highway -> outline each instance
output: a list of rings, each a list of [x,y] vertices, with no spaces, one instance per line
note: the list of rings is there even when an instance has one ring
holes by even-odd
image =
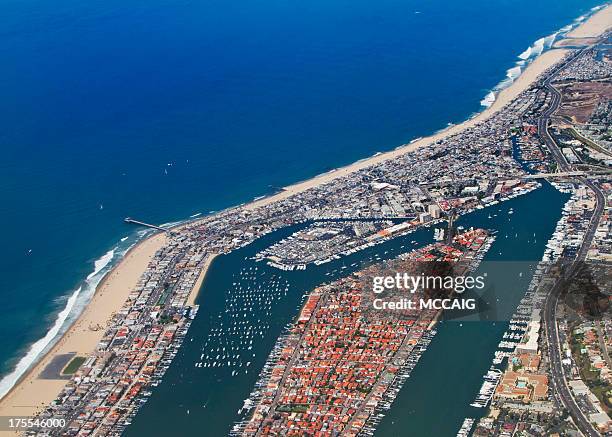
[[[558,299],[579,269],[586,257],[605,206],[605,198],[600,189],[591,181],[583,177],[578,177],[579,182],[590,188],[596,194],[596,207],[590,220],[581,246],[573,260],[568,260],[569,266],[553,287],[546,300],[544,308],[544,317],[550,364],[551,382],[559,400],[568,411],[580,431],[586,436],[596,437],[601,435],[578,406],[568,386],[562,363],[562,347],[560,343],[556,314]],[[571,171],[570,166],[553,138],[548,131],[548,124],[551,116],[559,107],[561,100],[561,93],[550,84],[556,74],[580,56],[582,52],[563,63],[544,80],[543,85],[552,96],[550,105],[538,120],[538,134],[552,154],[558,166],[558,171],[567,172]]]
[[[566,285],[572,280],[585,258],[591,243],[604,207],[604,197],[599,189],[595,190],[597,198],[597,205],[594,213],[590,220],[588,229],[576,257],[568,269],[557,282],[547,297],[544,308],[544,317],[550,364],[551,381],[559,399],[568,410],[575,423],[584,435],[596,437],[600,436],[588,419],[578,406],[567,384],[562,363],[562,349],[559,339],[558,326],[556,320],[556,312],[558,299],[564,290]],[[591,186],[590,181],[583,180],[587,185]]]

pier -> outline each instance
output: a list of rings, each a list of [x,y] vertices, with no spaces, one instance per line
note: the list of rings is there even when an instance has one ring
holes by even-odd
[[[172,232],[168,229],[155,225],[136,220],[129,217],[124,218],[124,222],[130,224],[134,224],[143,226],[158,230],[169,233],[171,233]]]

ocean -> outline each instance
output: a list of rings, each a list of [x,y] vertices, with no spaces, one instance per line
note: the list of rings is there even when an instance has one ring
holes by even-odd
[[[238,204],[286,185],[396,146],[468,118],[491,101],[489,92],[515,76],[519,67],[552,42],[550,36],[590,11],[601,2],[580,0],[430,2],[426,1],[244,2],[178,0],[59,2],[25,0],[7,0],[0,5],[0,51],[4,65],[0,72],[0,114],[4,123],[0,135],[0,200],[4,204],[0,286],[2,292],[0,354],[0,394],[6,391],[18,376],[61,333],[87,301],[99,280],[144,233],[123,223],[125,215],[156,223],[172,222]]]

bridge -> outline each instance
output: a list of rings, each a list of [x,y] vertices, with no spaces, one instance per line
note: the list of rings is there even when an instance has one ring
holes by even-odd
[[[539,179],[550,178],[559,177],[557,178],[566,177],[573,177],[584,176],[587,174],[583,171],[563,171],[565,172],[542,173],[532,174],[524,176],[523,179]]]
[[[591,172],[581,171],[566,171],[550,173],[540,173],[523,176],[522,179],[536,179],[553,178],[576,177],[606,175],[612,174],[612,170],[608,170],[602,169],[603,170],[589,171]]]

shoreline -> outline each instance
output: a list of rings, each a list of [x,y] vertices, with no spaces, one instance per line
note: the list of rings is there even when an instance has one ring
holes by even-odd
[[[129,250],[117,264],[104,277],[97,287],[94,294],[81,313],[54,345],[34,362],[0,401],[0,416],[31,416],[53,400],[66,383],[66,379],[39,379],[40,374],[56,356],[74,351],[80,356],[87,356],[91,354],[105,331],[104,326],[114,312],[121,308],[152,257],[165,242],[165,233],[157,233],[142,240]],[[535,58],[512,84],[498,93],[493,104],[473,117],[458,124],[450,126],[429,136],[398,147],[392,150],[362,159],[354,163],[285,187],[279,192],[226,210],[250,210],[278,201],[372,165],[394,158],[432,143],[440,139],[460,132],[488,119],[538,79],[543,72],[564,58],[569,50],[551,48]],[[603,33],[612,16],[612,7],[605,5],[565,37]],[[217,254],[209,254],[188,299],[188,304],[194,303],[210,266]],[[174,229],[197,224],[201,217],[178,224]],[[96,330],[88,329],[91,325],[104,327]],[[1,435],[15,434],[11,432],[0,432]]]
[[[607,2],[599,9],[598,9],[585,21],[567,34],[566,37],[570,39],[575,38],[586,38],[597,37],[605,32],[611,27],[610,23],[612,23],[612,6]]]
[[[206,259],[203,264],[202,269],[188,297],[186,304],[189,306],[194,306],[199,295],[199,291],[207,275],[209,269],[215,258],[219,255],[214,253],[212,254],[208,254]]]
[[[511,85],[499,91],[493,104],[461,122],[449,125],[425,137],[419,137],[384,152],[378,152],[371,156],[363,158],[348,164],[280,188],[279,192],[255,197],[251,201],[245,202],[216,211],[213,215],[234,210],[239,211],[249,211],[286,198],[368,167],[394,158],[428,145],[446,137],[457,134],[486,120],[495,114],[536,81],[539,76],[546,70],[562,60],[572,50],[552,47],[533,60]],[[209,217],[209,215],[186,220],[175,228],[197,225]]]
[[[74,352],[78,356],[90,356],[104,333],[109,320],[125,303],[129,294],[140,278],[143,271],[159,248],[165,244],[166,236],[162,233],[157,233],[139,242],[126,252],[121,261],[106,274],[96,288],[94,295],[78,317],[54,345],[34,364],[22,375],[0,401],[0,416],[14,417],[19,416],[33,416],[57,397],[67,380],[65,379],[43,379],[39,378],[49,363],[57,356]],[[18,433],[3,430],[0,435],[14,435]]]
[[[239,210],[251,210],[291,196],[373,165],[395,158],[428,145],[448,136],[452,136],[488,119],[500,110],[534,82],[543,72],[563,59],[570,50],[558,49],[550,49],[535,59],[515,81],[508,87],[500,91],[492,105],[468,119],[458,124],[451,125],[431,135],[406,144],[401,145],[392,150],[380,153],[370,157],[316,176],[307,180],[283,187],[283,191],[238,207]]]
[[[371,156],[293,184],[283,187],[280,192],[228,209],[251,210],[288,197],[378,163],[388,160],[430,144],[441,139],[458,133],[488,119],[536,81],[540,75],[552,66],[563,59],[571,50],[552,46],[534,59],[516,79],[507,87],[500,90],[496,95],[495,101],[488,107],[469,118],[459,123],[450,125],[428,136],[416,138],[405,144],[400,145],[391,150]],[[612,5],[607,3],[558,41],[587,36],[593,38],[599,36],[611,27],[608,23],[612,23]]]

